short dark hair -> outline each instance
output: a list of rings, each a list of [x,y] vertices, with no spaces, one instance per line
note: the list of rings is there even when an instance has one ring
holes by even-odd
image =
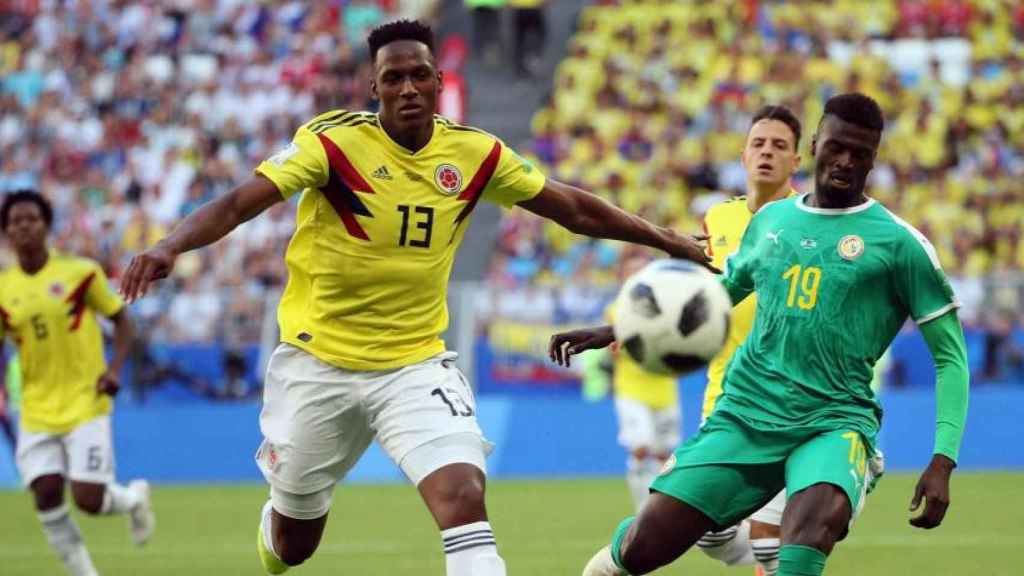
[[[877,102],[868,96],[861,93],[847,93],[831,97],[826,103],[822,120],[829,115],[834,115],[845,122],[875,131],[882,132],[884,128],[884,120],[882,111]]]
[[[750,124],[751,128],[761,120],[775,120],[783,123],[789,127],[794,136],[794,150],[798,150],[801,137],[801,124],[799,120],[793,112],[788,107],[780,105],[765,105],[756,112],[752,119]]]
[[[407,40],[420,42],[426,45],[433,55],[434,49],[434,34],[431,27],[417,20],[407,20],[403,19],[381,25],[370,32],[367,40],[370,53],[371,61],[375,61],[378,51],[384,46],[393,42]]]
[[[43,196],[34,190],[19,190],[6,195],[0,208],[0,230],[6,231],[8,225],[10,212],[14,205],[24,202],[30,202],[36,204],[39,208],[43,219],[48,229],[51,228],[53,221],[53,211],[51,203]]]

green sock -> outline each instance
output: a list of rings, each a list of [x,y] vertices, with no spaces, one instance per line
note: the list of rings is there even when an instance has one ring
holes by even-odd
[[[626,570],[621,561],[621,545],[628,529],[635,519],[635,516],[631,516],[622,521],[616,529],[613,535],[611,546],[611,553],[614,563],[621,569]]]
[[[776,576],[820,576],[824,570],[826,559],[826,555],[818,549],[800,545],[783,545],[779,553],[779,569]]]

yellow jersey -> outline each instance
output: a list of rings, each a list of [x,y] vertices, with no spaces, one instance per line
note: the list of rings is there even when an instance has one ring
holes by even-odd
[[[624,352],[616,347],[613,351],[613,371],[612,382],[614,394],[618,397],[628,398],[646,405],[654,409],[661,409],[678,405],[678,385],[676,377],[654,374],[645,370]],[[605,311],[606,320],[611,325],[613,317],[613,305],[609,305]]]
[[[708,245],[708,253],[715,267],[724,270],[725,259],[738,249],[744,233],[753,216],[748,207],[746,196],[739,196],[711,207],[705,215],[704,225],[705,233],[709,236]],[[735,352],[747,337],[752,329],[756,310],[757,298],[755,292],[732,309],[729,333],[722,349],[709,364],[701,418],[705,419],[710,415],[723,391],[723,382],[727,367]],[[795,189],[790,195],[796,194]]]
[[[424,148],[413,153],[392,140],[382,128],[376,114],[338,110],[320,115],[298,129],[290,145],[260,164],[255,171],[272,181],[285,198],[301,192],[297,213],[297,227],[285,254],[289,278],[277,312],[282,341],[300,348],[330,364],[352,370],[389,370],[419,362],[446,350],[440,335],[448,326],[447,286],[455,255],[465,233],[474,207],[482,199],[507,206],[535,197],[545,185],[544,175],[491,134],[435,116],[432,138]]]
[[[21,425],[27,431],[56,434],[66,433],[87,421],[111,411],[111,398],[96,392],[96,383],[107,368],[101,331],[95,314],[111,316],[123,309],[124,303],[110,288],[107,278],[98,263],[91,260],[51,252],[44,268],[29,276],[16,264],[0,273],[0,343],[8,333],[18,348],[22,380]]]

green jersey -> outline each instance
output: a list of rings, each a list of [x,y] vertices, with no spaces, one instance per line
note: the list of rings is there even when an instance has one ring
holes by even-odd
[[[857,430],[873,445],[883,412],[871,387],[874,366],[909,316],[919,324],[935,319],[958,306],[932,246],[921,233],[873,200],[848,209],[825,209],[806,206],[806,195],[769,203],[756,214],[746,230],[739,249],[727,260],[723,283],[735,303],[756,290],[758,301],[753,330],[732,361],[724,379],[725,394],[717,409],[728,412],[759,428],[847,427]]]

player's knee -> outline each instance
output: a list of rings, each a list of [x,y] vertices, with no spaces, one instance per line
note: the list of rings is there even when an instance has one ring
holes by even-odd
[[[276,533],[274,537],[274,545],[275,551],[282,562],[290,566],[296,566],[301,564],[312,556],[316,550],[319,542],[318,540],[314,542],[309,540],[289,538],[280,533]]]
[[[35,502],[37,510],[43,511],[52,509],[60,506],[63,502],[63,493],[64,483],[63,478],[59,475],[53,474],[39,477],[33,480],[30,486]]]
[[[102,508],[105,489],[105,485],[88,483],[71,482],[71,490],[73,499],[77,508],[83,512],[92,515],[99,514]]]
[[[643,518],[639,518],[623,539],[620,550],[620,558],[625,569],[634,576],[649,573],[669,563],[677,557],[683,550],[675,551],[673,546],[662,539],[663,534],[649,525],[645,525]]]
[[[457,484],[446,487],[439,493],[440,509],[443,518],[439,518],[441,525],[447,527],[464,525],[481,520],[485,515],[484,483],[478,478],[466,478]]]

